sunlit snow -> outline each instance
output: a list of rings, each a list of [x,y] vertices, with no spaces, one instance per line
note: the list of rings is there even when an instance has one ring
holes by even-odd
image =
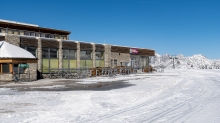
[[[164,73],[139,74],[130,76],[117,76],[114,78],[100,77],[78,80],[82,83],[94,83],[106,81],[125,80],[120,83],[126,83],[131,86],[127,86],[118,88],[113,88],[109,90],[104,89],[96,90],[84,90],[62,91],[19,91],[15,88],[12,89],[3,87],[7,85],[1,85],[0,90],[0,122],[6,122],[4,123],[15,122],[25,123],[28,122],[35,123],[66,122],[83,123],[87,122],[92,123],[119,123],[132,122],[143,123],[141,122],[149,123],[153,122],[158,123],[182,123],[180,122],[189,123],[219,123],[220,119],[220,70],[201,70],[196,69],[182,70],[184,69],[168,70],[166,68]],[[60,86],[48,85],[44,87],[50,89],[56,87],[63,88]],[[37,81],[41,84],[45,82],[51,82],[51,79]],[[12,86],[17,84],[11,83],[7,86]],[[34,81],[32,85],[38,85]]]

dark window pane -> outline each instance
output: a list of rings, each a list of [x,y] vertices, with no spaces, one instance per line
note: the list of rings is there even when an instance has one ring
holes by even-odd
[[[1,34],[2,30],[0,27],[0,32]]]
[[[14,69],[14,73],[18,73],[18,64],[14,64],[13,71]],[[21,67],[19,67],[19,73],[24,73],[25,68]]]
[[[26,50],[26,47],[20,47],[22,48]]]
[[[88,59],[86,60],[92,59],[92,51],[81,51],[80,54],[80,59],[84,60]]]
[[[76,51],[74,50],[69,50],[69,58],[72,59],[76,59]]]
[[[92,51],[86,51],[86,59],[92,59]]]
[[[36,33],[36,37],[40,37],[40,33]]]
[[[69,50],[63,50],[63,58],[69,58],[68,55],[69,57],[68,53],[69,55]]]
[[[31,52],[36,58],[36,49],[38,48],[34,47],[27,47],[27,51]]]
[[[42,58],[49,58],[49,53],[48,48],[42,48]]]
[[[86,59],[85,58],[86,51],[80,51],[80,59],[82,60]]]
[[[30,36],[35,36],[35,32],[30,32]]]
[[[45,37],[45,34],[41,33],[40,36],[41,37]]]
[[[45,37],[48,38],[50,37],[50,34],[45,34]]]
[[[2,66],[2,73],[9,73],[9,64],[3,63]]]
[[[26,31],[25,30],[24,35],[25,35],[29,36],[30,34],[30,32]]]
[[[58,58],[58,49],[52,49],[51,47],[50,52],[50,58]]]
[[[96,59],[104,59],[104,52],[96,52]]]
[[[53,35],[49,35],[49,38],[55,38],[55,36]]]

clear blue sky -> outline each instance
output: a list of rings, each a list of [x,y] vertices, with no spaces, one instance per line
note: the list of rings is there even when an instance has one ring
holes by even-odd
[[[0,18],[3,19],[29,23],[36,24],[40,26],[71,31],[70,39],[98,43],[104,43],[104,37],[106,43],[109,44],[155,49],[157,53],[163,54],[167,53],[173,55],[178,54],[182,54],[185,56],[190,56],[194,54],[202,54],[211,59],[220,59],[220,0],[38,0],[2,0],[0,6],[1,9],[0,14]]]

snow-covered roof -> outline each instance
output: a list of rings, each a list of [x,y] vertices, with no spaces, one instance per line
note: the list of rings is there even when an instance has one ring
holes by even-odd
[[[35,56],[26,50],[17,46],[10,44],[9,43],[4,41],[0,41],[0,58],[30,58],[32,59],[37,58]]]

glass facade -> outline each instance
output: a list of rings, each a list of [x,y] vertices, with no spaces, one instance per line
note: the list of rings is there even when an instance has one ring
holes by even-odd
[[[149,63],[149,59],[148,61],[149,57],[150,56],[143,56],[135,55],[131,55],[131,66],[137,68],[144,67],[148,67]]]
[[[42,67],[43,73],[46,73],[50,71],[50,69],[57,68],[59,68],[59,60],[58,49],[50,48],[42,48]]]
[[[105,66],[104,63],[104,52],[96,52],[96,67],[104,67]]]
[[[142,68],[143,67],[148,67],[149,63],[148,65],[149,60],[148,62],[149,57],[147,56],[141,56],[140,59]]]
[[[76,68],[77,67],[76,60],[77,59],[76,54],[76,50],[73,50],[63,49],[63,68]]]
[[[93,64],[92,59],[92,51],[80,51],[80,67],[85,68],[91,68],[92,66],[92,62]]]

